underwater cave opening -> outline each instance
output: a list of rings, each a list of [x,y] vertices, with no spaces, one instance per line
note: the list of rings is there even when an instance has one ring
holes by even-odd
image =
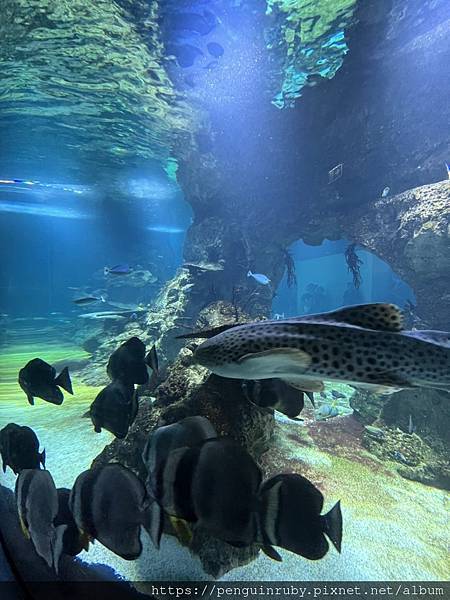
[[[272,317],[277,318],[290,317],[298,315],[330,311],[345,305],[375,302],[386,302],[393,303],[404,309],[410,309],[415,306],[415,297],[411,288],[391,269],[390,265],[368,250],[354,245],[346,239],[336,241],[324,240],[320,246],[310,246],[300,240],[292,244],[288,250],[295,268],[295,281],[289,280],[287,269],[276,291],[272,305]],[[355,276],[350,267],[351,263],[355,265]]]

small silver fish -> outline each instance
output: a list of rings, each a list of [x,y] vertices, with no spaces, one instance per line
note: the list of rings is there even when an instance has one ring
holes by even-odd
[[[74,303],[81,306],[96,303],[101,302],[105,303],[106,301],[105,297],[103,295],[99,297],[93,296],[85,296],[74,299],[73,302]]]
[[[250,269],[247,274],[247,277],[252,277],[256,281],[262,285],[269,285],[271,281],[266,275],[258,273],[253,273]]]
[[[339,411],[336,407],[329,404],[322,404],[316,412],[316,418],[319,420],[324,420],[326,419],[335,417],[339,415]]]
[[[386,435],[384,431],[380,428],[374,426],[366,425],[364,428],[365,432],[371,437],[380,441],[385,439]]]
[[[389,194],[390,192],[390,188],[391,187],[387,186],[383,189],[381,196],[382,198],[386,198]]]
[[[404,456],[404,454],[399,451],[395,450],[392,455],[394,459],[395,460],[404,464],[409,464],[409,463],[408,459]]]

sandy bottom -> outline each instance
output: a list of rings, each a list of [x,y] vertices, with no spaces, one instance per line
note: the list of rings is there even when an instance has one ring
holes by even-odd
[[[304,425],[279,419],[274,448],[262,458],[267,472],[299,472],[307,477],[324,492],[326,511],[340,498],[344,517],[343,547],[340,555],[332,548],[324,559],[313,562],[281,549],[283,563],[276,563],[261,553],[259,558],[251,564],[228,573],[223,580],[446,580],[448,575],[449,519],[450,496],[446,492],[403,479],[366,452],[360,445],[361,430],[352,417],[345,416]],[[16,381],[18,371],[30,359],[38,356],[51,363],[59,360],[83,358],[85,354],[81,349],[44,338],[25,344],[21,340],[0,353],[0,429],[10,422],[31,426],[36,432],[47,455],[47,465],[58,487],[71,487],[77,475],[89,467],[92,460],[113,438],[109,433],[95,434],[90,420],[81,418],[99,390],[85,386],[73,375],[74,397],[68,396],[60,407],[36,400],[36,406],[30,406]],[[154,549],[146,533],[142,532],[144,551],[139,560],[131,562],[119,558],[97,543],[78,557],[86,562],[107,564],[129,580],[191,580],[210,579],[203,572],[199,561],[174,539],[164,536],[159,553]],[[9,468],[6,474],[1,473],[1,483],[13,488],[16,479]]]

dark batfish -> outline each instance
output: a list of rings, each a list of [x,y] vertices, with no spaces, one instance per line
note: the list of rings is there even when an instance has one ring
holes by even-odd
[[[207,44],[207,48],[210,55],[217,59],[218,58],[222,57],[224,53],[224,50],[222,46],[218,43],[214,42],[211,42]]]
[[[69,507],[70,489],[64,488],[57,488],[58,500],[58,511],[54,521],[57,532],[57,555],[66,554],[70,556],[76,556],[84,549],[88,548],[87,542],[83,538],[80,533]]]
[[[20,426],[11,422],[0,431],[0,453],[2,460],[2,464],[3,472],[5,472],[8,465],[16,475],[25,469],[40,469],[41,464],[45,469],[45,450],[39,454],[39,441],[37,436],[33,430],[26,426]]]
[[[166,460],[157,471],[155,478],[155,496],[160,506],[170,516],[173,523],[173,517],[192,523],[194,527],[200,526],[219,539],[237,547],[244,547],[257,541],[257,522],[258,492],[262,478],[260,470],[250,455],[240,446],[233,441],[223,438],[204,441],[202,445],[189,448],[179,448],[170,452]],[[273,558],[279,555],[267,544],[261,543],[263,551]]]
[[[62,404],[64,397],[60,387],[69,393],[73,395],[73,391],[69,372],[66,366],[56,378],[56,370],[50,365],[39,358],[35,358],[27,363],[25,367],[20,370],[18,380],[21,387],[26,394],[30,404],[34,405],[34,397],[40,398],[50,403],[58,405]]]
[[[95,432],[100,433],[103,428],[109,431],[119,439],[125,438],[131,425],[134,421],[138,411],[138,402],[135,394],[134,385],[130,383],[123,383],[120,381],[114,381],[100,391],[90,408],[90,415],[94,428]]]
[[[61,545],[57,543],[58,537],[62,532],[55,527],[54,522],[58,512],[58,494],[51,474],[45,470],[33,470],[22,470],[16,482],[15,494],[19,517],[23,533],[32,542],[37,553],[47,564],[51,568],[58,572]]]
[[[314,406],[314,400],[312,392],[304,392],[293,387],[287,383],[280,379],[272,378],[274,379],[254,380],[247,380],[243,382],[242,387],[247,399],[258,406],[277,410],[293,420],[297,420],[304,407],[304,396],[306,393]]]
[[[147,468],[149,475],[148,479],[149,489],[153,489],[153,474],[157,473],[167,459],[171,451],[185,447],[195,447],[205,440],[217,437],[217,433],[208,419],[202,416],[193,416],[182,419],[178,422],[165,426],[159,427],[150,434],[143,452],[142,457],[143,461]]]
[[[261,487],[260,494],[260,527],[263,543],[281,547],[311,560],[321,559],[327,553],[329,548],[328,537],[339,552],[341,548],[342,534],[342,516],[339,501],[326,515],[321,515],[324,501],[322,493],[307,479],[297,474],[282,474],[265,481]]]
[[[201,446],[195,466],[191,484],[192,506],[198,525],[203,527],[216,537],[224,541],[238,546],[251,544],[256,536],[256,515],[255,510],[258,490],[262,480],[261,471],[248,452],[232,440],[225,439],[209,440]]]
[[[107,372],[112,380],[119,380],[124,383],[130,384],[131,383],[141,385],[148,383],[149,379],[148,366],[152,369],[155,374],[158,370],[158,364],[156,350],[154,345],[146,356],[146,346],[138,337],[132,337],[121,345],[118,349],[113,352],[110,357],[107,366]]]
[[[69,506],[78,528],[82,534],[90,540],[97,540],[111,551],[126,560],[133,560],[139,557],[142,551],[142,544],[140,538],[141,524],[147,530],[153,539],[158,538],[160,534],[156,535],[152,528],[152,502],[148,501],[144,485],[132,471],[118,464],[110,464],[100,468],[86,471],[79,475],[76,480],[70,495]]]

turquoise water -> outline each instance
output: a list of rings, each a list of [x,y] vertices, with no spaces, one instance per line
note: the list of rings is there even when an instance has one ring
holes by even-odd
[[[407,328],[450,330],[448,271],[449,184],[444,182],[447,140],[441,139],[448,91],[442,76],[448,66],[442,33],[447,23],[444,2],[399,1],[390,11],[380,4],[338,0],[3,0],[0,20],[0,257],[0,430],[10,422],[32,427],[46,452],[46,465],[58,487],[69,487],[112,442],[114,459],[125,456],[136,469],[136,440],[159,408],[151,405],[159,393],[176,415],[181,400],[191,411],[193,390],[203,389],[203,369],[189,371],[190,350],[176,336],[242,320],[279,319],[334,310],[344,305],[378,302],[393,303],[405,311]],[[340,499],[345,523],[341,555],[332,547],[323,559],[312,562],[280,548],[281,564],[263,555],[222,575],[224,580],[407,580],[445,580],[448,576],[448,393],[412,391],[389,397],[365,397],[355,409],[355,388],[342,381],[315,393],[315,410],[307,399],[298,423],[277,412],[267,452],[256,456],[264,474],[299,472],[325,494],[325,513]],[[128,437],[119,444],[110,432],[95,433],[90,418],[82,417],[109,380],[105,367],[111,353],[132,335],[141,338],[149,350],[155,343],[160,362],[160,388],[141,388],[141,410]],[[111,566],[119,575],[132,581],[210,579],[200,560],[174,536],[164,534],[159,552],[142,530],[143,554],[137,561],[125,561],[97,542],[79,559]],[[17,381],[19,369],[36,356],[60,369],[69,363],[74,390],[59,407],[38,399],[31,407]],[[231,401],[248,407],[248,399],[238,390],[235,397],[205,398],[194,407],[211,411],[220,423]],[[387,452],[370,452],[365,434],[368,425],[381,432]],[[418,459],[402,478],[408,458],[401,443],[413,445]],[[9,468],[0,482],[13,490],[16,479]],[[262,435],[260,412],[249,427]],[[427,86],[426,99],[416,92],[420,82]],[[110,274],[114,265],[128,272],[125,276]],[[422,131],[424,112],[434,120]],[[232,424],[232,434],[240,433],[241,422]]]

